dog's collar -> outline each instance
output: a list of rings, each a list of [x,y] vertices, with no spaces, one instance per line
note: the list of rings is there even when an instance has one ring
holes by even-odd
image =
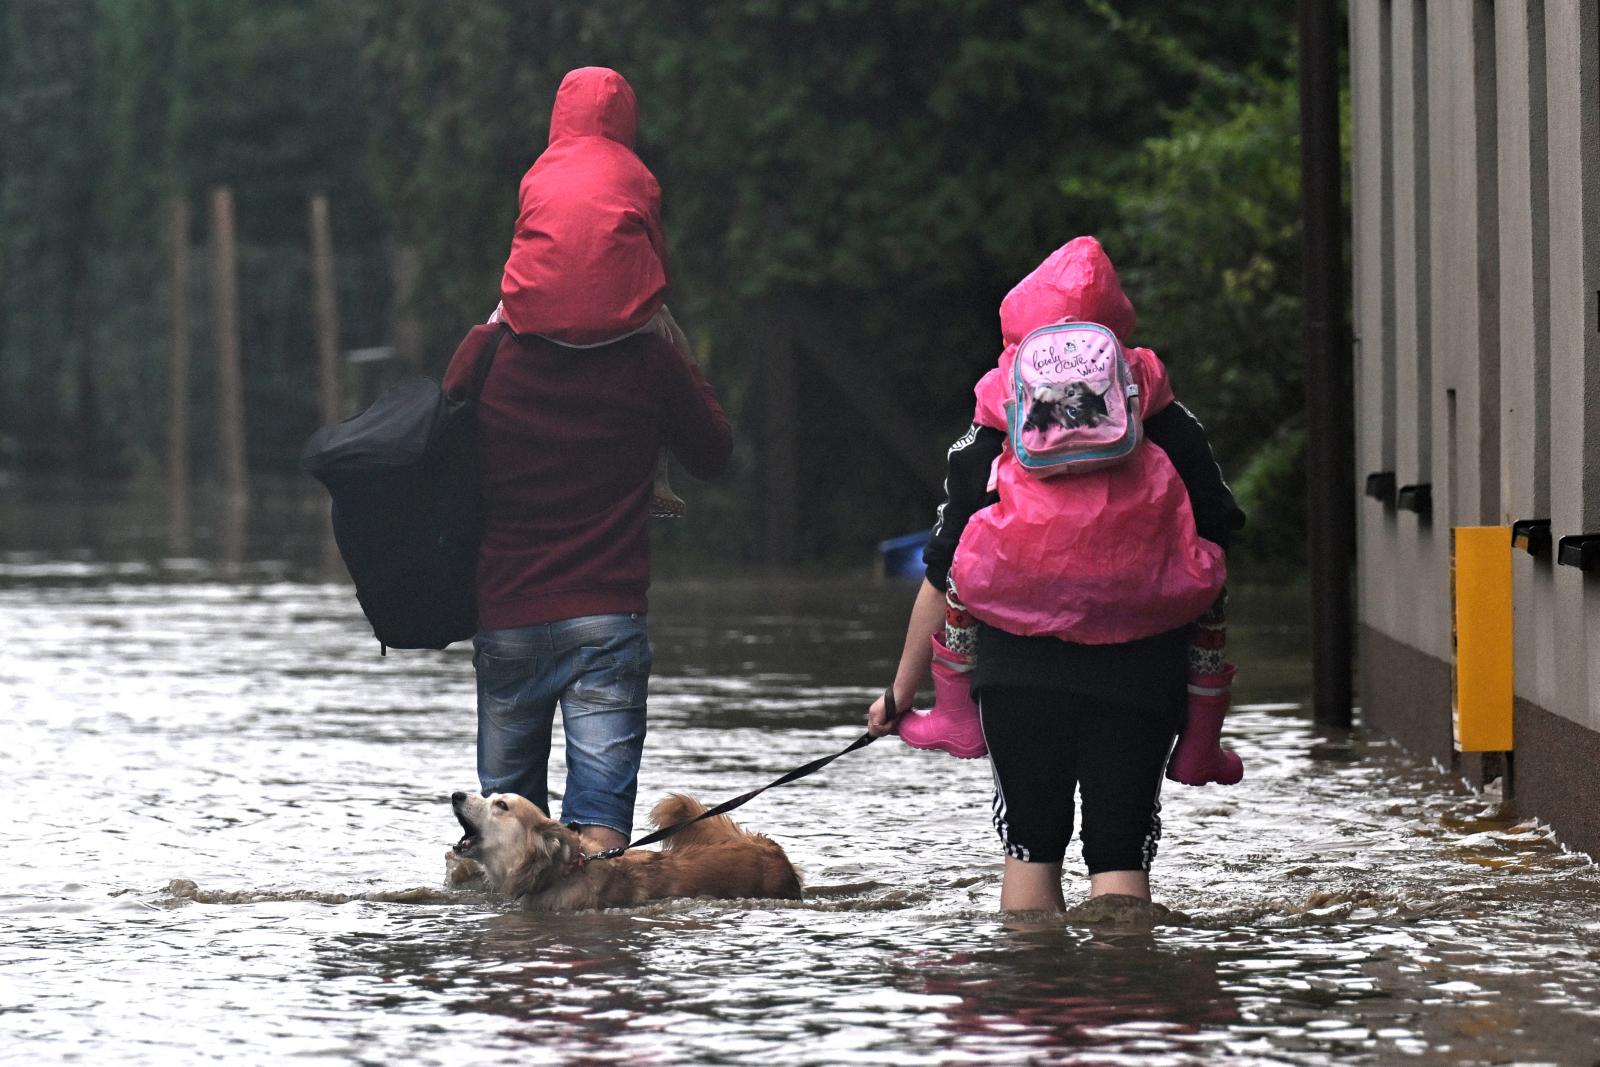
[[[580,850],[575,853],[575,858],[570,861],[567,865],[567,873],[569,874],[581,871],[587,864],[591,858],[585,853]]]

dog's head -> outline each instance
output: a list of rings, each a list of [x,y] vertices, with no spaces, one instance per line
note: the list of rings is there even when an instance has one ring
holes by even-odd
[[[1070,428],[1081,426],[1095,426],[1108,417],[1107,407],[1102,393],[1096,391],[1090,383],[1080,380],[1074,380],[1058,385],[1041,384],[1035,387],[1033,395],[1034,404],[1029,416],[1029,423],[1043,429],[1055,424]]]
[[[578,834],[545,815],[535,804],[518,794],[500,793],[485,797],[473,793],[457,792],[452,795],[452,807],[465,833],[453,850],[483,864],[491,891],[516,898],[542,891],[581,865],[585,857]]]

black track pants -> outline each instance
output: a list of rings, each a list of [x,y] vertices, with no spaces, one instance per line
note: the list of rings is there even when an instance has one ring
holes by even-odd
[[[1061,863],[1074,823],[1074,793],[1081,787],[1083,802],[1082,852],[1090,874],[1119,870],[1150,870],[1160,833],[1160,793],[1165,765],[1180,725],[1183,707],[1140,708],[1095,702],[1092,706],[1062,690],[987,685],[979,692],[982,722],[995,778],[994,823],[1009,856],[1028,862]]]

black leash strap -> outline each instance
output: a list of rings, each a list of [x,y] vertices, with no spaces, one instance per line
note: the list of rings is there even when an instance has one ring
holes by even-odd
[[[814,773],[841,757],[862,748],[877,739],[871,733],[865,733],[839,752],[811,761],[788,772],[768,784],[721,803],[697,816],[661,828],[627,845],[610,849],[589,857],[590,861],[606,860],[614,858],[631,849],[655,843],[670,837],[695,823],[734,810],[771,788],[789,783]],[[892,719],[894,715],[893,698],[889,695],[887,706]]]
[[[498,350],[507,335],[512,332],[508,324],[502,321],[492,340],[488,343],[486,356],[480,356],[481,365],[474,367],[474,373],[471,377],[471,391],[467,397],[476,402],[481,396]]]

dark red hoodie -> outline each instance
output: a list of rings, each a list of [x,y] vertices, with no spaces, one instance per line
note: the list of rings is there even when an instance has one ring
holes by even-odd
[[[587,67],[570,71],[560,84],[552,111],[548,146],[523,177],[519,193],[519,214],[501,285],[502,317],[517,333],[541,335],[569,345],[585,346],[609,341],[643,327],[663,304],[667,287],[659,184],[632,150],[638,125],[636,97],[623,75],[607,68]]]
[[[480,629],[506,629],[586,615],[646,611],[650,571],[648,517],[653,475],[661,447],[668,448],[691,474],[708,479],[725,471],[733,449],[729,424],[711,388],[695,367],[655,332],[644,332],[595,349],[574,350],[531,335],[504,335],[478,403],[479,457],[486,525],[476,580]],[[462,341],[444,378],[448,391],[463,389],[502,328],[478,325]]]

